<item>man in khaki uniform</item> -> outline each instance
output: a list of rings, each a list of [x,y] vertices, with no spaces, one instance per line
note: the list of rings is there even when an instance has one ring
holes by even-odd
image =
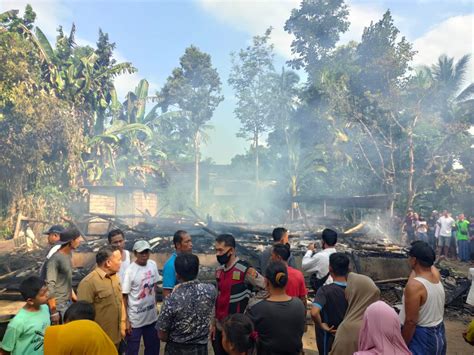
[[[116,273],[120,270],[122,256],[119,249],[111,245],[101,247],[97,253],[96,258],[97,267],[80,282],[78,289],[78,300],[88,301],[94,306],[95,312],[95,320],[110,338],[118,350],[122,337],[121,331],[122,313],[123,306],[122,303],[122,292],[119,279]]]

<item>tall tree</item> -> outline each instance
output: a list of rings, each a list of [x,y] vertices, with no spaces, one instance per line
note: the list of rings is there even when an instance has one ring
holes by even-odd
[[[334,49],[336,44],[339,40],[341,34],[347,31],[349,27],[349,23],[347,19],[349,12],[344,0],[302,0],[299,8],[292,10],[290,18],[286,21],[285,30],[296,37],[291,44],[291,50],[295,58],[289,61],[290,66],[295,69],[299,69],[303,68],[311,75],[315,75],[321,68],[330,52]]]
[[[200,150],[202,139],[205,134],[208,127],[207,122],[211,119],[214,112],[217,107],[224,98],[221,94],[221,81],[218,73],[216,69],[212,67],[211,56],[201,51],[196,46],[191,46],[186,49],[184,54],[180,59],[180,66],[174,69],[172,73],[168,78],[166,83],[158,95],[159,99],[159,105],[162,109],[165,112],[174,107],[180,110],[182,116],[185,120],[185,124],[180,127],[180,134],[191,138],[194,153],[195,173],[195,181],[194,185],[195,199],[195,205],[199,207],[199,174]]]
[[[255,178],[257,186],[259,182],[259,143],[261,135],[267,131],[270,123],[270,116],[272,109],[272,89],[275,73],[273,63],[273,45],[269,43],[272,28],[269,28],[263,36],[254,36],[252,45],[242,50],[237,54],[232,53],[232,67],[228,82],[233,87],[237,101],[237,105],[234,111],[237,118],[241,121],[242,125],[237,136],[251,140],[255,151]]]
[[[293,199],[297,196],[298,186],[298,178],[300,163],[300,151],[301,145],[298,135],[300,127],[296,122],[295,115],[298,105],[298,96],[299,92],[298,88],[299,78],[295,72],[286,70],[283,67],[280,74],[275,74],[272,90],[273,94],[272,110],[270,119],[270,123],[272,127],[272,134],[278,137],[285,137],[281,140],[276,138],[276,144],[287,147],[283,154],[286,158],[287,162],[285,171],[289,177],[290,194]],[[298,205],[294,201],[291,206],[291,217],[293,218]],[[271,139],[269,136],[269,144]]]

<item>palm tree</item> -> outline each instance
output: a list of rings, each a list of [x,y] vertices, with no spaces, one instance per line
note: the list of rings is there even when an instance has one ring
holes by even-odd
[[[448,57],[442,54],[438,59],[437,63],[433,65],[430,72],[433,80],[433,87],[436,93],[436,102],[441,105],[441,111],[443,119],[447,122],[456,122],[473,123],[474,109],[474,83],[471,83],[463,89],[462,88],[465,83],[465,77],[467,72],[470,59],[470,55],[464,55],[455,63],[453,57]]]

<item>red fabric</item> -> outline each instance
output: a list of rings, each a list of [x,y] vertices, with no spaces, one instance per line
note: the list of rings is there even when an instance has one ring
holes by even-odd
[[[288,266],[287,271],[288,269],[288,281],[285,289],[288,296],[295,297],[305,297],[308,293],[305,284],[304,276],[303,276],[302,272],[292,267]]]
[[[235,265],[232,268],[226,271],[222,268],[216,269],[216,276],[217,282],[218,294],[216,302],[216,318],[221,321],[229,314],[230,298],[233,287],[235,285],[241,284],[245,282],[245,273],[236,268]],[[238,280],[232,276],[237,276],[238,273],[240,276]],[[238,314],[242,311],[237,310]]]

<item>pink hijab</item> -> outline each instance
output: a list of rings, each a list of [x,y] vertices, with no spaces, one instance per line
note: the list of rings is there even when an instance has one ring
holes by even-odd
[[[402,337],[399,317],[393,309],[383,301],[377,301],[368,307],[365,312],[363,320],[363,325],[360,331],[359,338],[358,352],[353,355],[412,355]]]

